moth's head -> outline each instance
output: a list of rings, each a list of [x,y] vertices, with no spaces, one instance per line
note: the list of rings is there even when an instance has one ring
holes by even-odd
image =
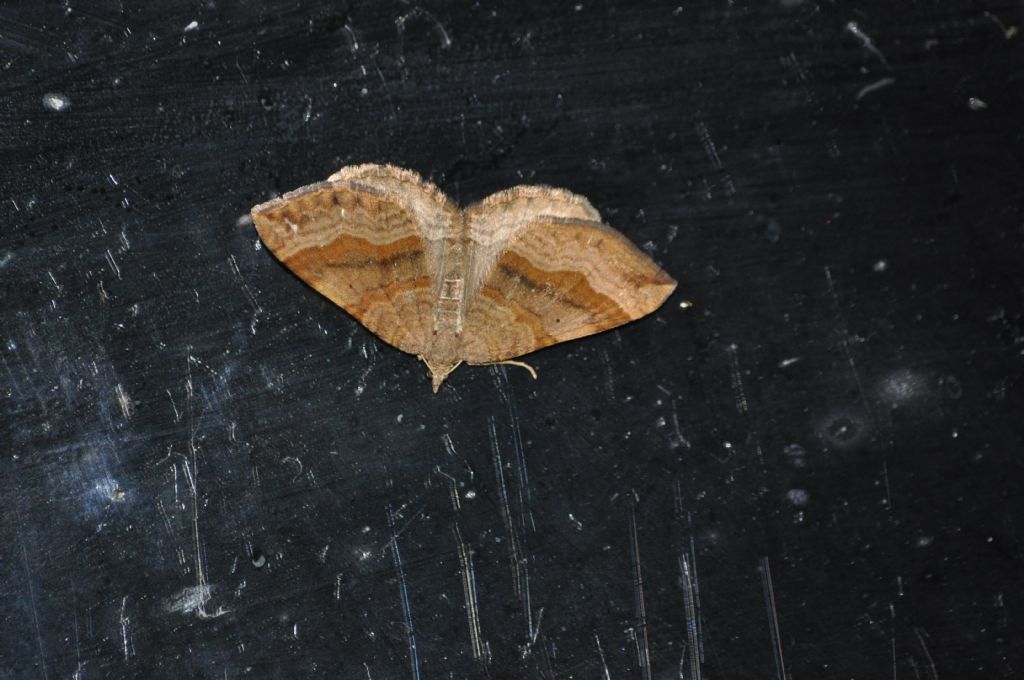
[[[461,364],[462,360],[445,361],[434,364],[421,356],[420,358],[427,366],[431,373],[432,381],[432,388],[434,393],[438,392],[441,385],[451,372]]]

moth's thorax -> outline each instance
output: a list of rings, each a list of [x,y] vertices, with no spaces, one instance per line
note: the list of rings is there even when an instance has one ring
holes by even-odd
[[[461,213],[454,218],[453,223],[443,238],[439,268],[434,291],[434,305],[431,331],[427,341],[424,355],[434,361],[446,363],[459,361],[461,338],[465,316],[466,288],[464,279],[468,255],[464,232],[464,219]]]

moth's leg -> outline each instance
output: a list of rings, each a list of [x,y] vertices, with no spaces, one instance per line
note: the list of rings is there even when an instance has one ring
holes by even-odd
[[[487,366],[492,365],[508,365],[515,366],[526,369],[535,381],[538,378],[536,370],[530,365],[521,361],[509,360],[499,361],[475,365]]]

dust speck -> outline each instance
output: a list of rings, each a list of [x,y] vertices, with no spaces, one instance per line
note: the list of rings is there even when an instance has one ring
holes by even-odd
[[[803,489],[794,488],[789,490],[786,494],[786,497],[789,502],[795,506],[799,507],[803,507],[807,505],[809,501],[809,493]]]

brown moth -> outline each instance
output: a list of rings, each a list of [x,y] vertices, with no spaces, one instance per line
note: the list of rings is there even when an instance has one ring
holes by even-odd
[[[258,235],[274,255],[304,281],[348,312],[385,342],[424,361],[431,373],[434,393],[457,365],[524,364],[510,360],[550,345],[597,333],[645,316],[658,308],[677,286],[675,281],[620,233],[606,224],[585,197],[546,186],[519,186],[498,192],[462,210],[442,191],[413,172],[388,165],[366,164],[342,168],[325,182],[308,185],[251,209]]]

